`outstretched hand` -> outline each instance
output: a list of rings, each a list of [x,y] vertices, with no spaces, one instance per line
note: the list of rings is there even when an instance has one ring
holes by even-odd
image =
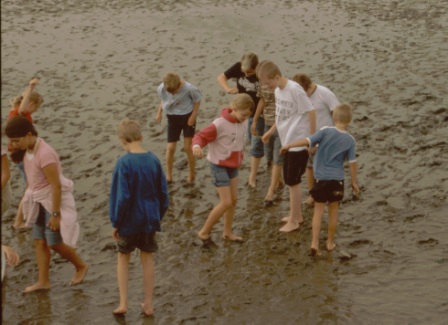
[[[204,156],[204,154],[202,148],[198,147],[194,147],[193,150],[193,155],[198,158],[203,158]]]

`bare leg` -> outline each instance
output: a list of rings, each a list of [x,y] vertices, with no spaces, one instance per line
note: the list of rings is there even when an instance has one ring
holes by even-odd
[[[227,210],[231,209],[233,205],[232,200],[231,186],[224,186],[222,187],[216,187],[217,191],[219,195],[220,201],[213,209],[209,215],[204,225],[198,234],[199,238],[203,240],[207,240],[210,236],[210,233],[213,227],[219,220]]]
[[[166,178],[169,183],[173,180],[173,174],[172,176],[174,161],[174,156],[176,149],[177,142],[169,142],[167,145],[166,149],[166,153],[165,157],[166,161]]]
[[[194,182],[195,176],[195,158],[192,151],[192,138],[190,137],[185,137],[184,140],[184,150],[187,156],[189,170],[188,183],[190,183]]]
[[[232,230],[232,227],[236,204],[237,200],[238,178],[236,177],[230,180],[230,188],[232,204],[230,208],[224,213],[224,231],[222,237],[222,238],[226,240],[236,241],[240,241],[244,240],[240,237],[235,235]]]
[[[38,282],[31,286],[25,288],[24,292],[30,292],[38,290],[47,289],[51,288],[49,277],[49,268],[51,257],[50,250],[45,240],[40,240],[36,239],[34,240],[36,259],[37,259],[38,273]]]
[[[268,190],[268,192],[265,198],[266,201],[272,201],[273,199],[274,192],[277,187],[280,180],[281,175],[282,171],[282,165],[276,165],[274,164],[272,168],[271,181],[270,186]]]
[[[334,241],[334,237],[336,232],[337,227],[338,215],[339,202],[333,202],[328,204],[329,215],[328,228],[328,237],[326,245],[328,251],[332,251],[335,247],[336,245]]]
[[[321,223],[322,217],[324,212],[325,204],[323,203],[316,202],[314,207],[314,211],[312,225],[312,236],[311,247],[312,255],[319,255],[319,238]],[[315,254],[312,254],[314,250]]]
[[[118,252],[117,261],[117,278],[119,290],[120,300],[119,306],[113,311],[114,314],[119,315],[123,315],[127,313],[128,303],[128,289],[129,267],[130,253],[126,254]]]
[[[144,290],[144,301],[141,305],[143,311],[146,316],[150,316],[154,313],[153,306],[153,301],[154,279],[154,259],[152,253],[144,252],[142,251],[140,254],[141,262],[143,270]]]
[[[70,285],[76,285],[82,283],[86,275],[88,269],[88,265],[80,258],[75,249],[69,246],[64,243],[59,243],[61,244],[53,245],[50,248],[52,249],[74,265],[76,270],[74,275],[71,281]]]
[[[300,184],[292,186],[288,186],[290,194],[290,217],[287,222],[280,230],[282,232],[289,232],[295,230],[299,228],[299,224],[303,222],[303,218],[301,210],[301,188]]]
[[[255,188],[256,186],[256,180],[259,167],[261,160],[261,158],[257,158],[252,156],[251,159],[251,168],[250,175],[249,179],[248,184],[250,187]]]
[[[308,187],[308,191],[310,191],[314,186],[314,177],[313,168],[308,167],[306,168],[306,172]],[[312,205],[314,204],[314,200],[311,195],[309,195],[305,202],[306,204],[311,206]]]

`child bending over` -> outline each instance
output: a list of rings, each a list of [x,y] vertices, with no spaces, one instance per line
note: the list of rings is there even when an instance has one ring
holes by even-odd
[[[313,135],[307,138],[302,139],[282,147],[281,152],[285,153],[291,148],[295,147],[308,146],[312,147],[318,144],[319,148],[316,153],[314,165],[315,184],[310,193],[315,202],[312,226],[312,238],[310,255],[315,256],[319,255],[319,238],[321,222],[324,211],[325,203],[328,203],[329,218],[328,225],[328,238],[326,244],[327,251],[332,251],[336,246],[334,239],[337,225],[339,202],[342,201],[344,192],[344,162],[347,158],[350,166],[352,188],[355,195],[358,196],[360,191],[357,182],[356,145],[355,139],[351,135],[347,133],[347,129],[352,119],[352,109],[348,104],[337,105],[333,112],[334,127],[324,127]]]

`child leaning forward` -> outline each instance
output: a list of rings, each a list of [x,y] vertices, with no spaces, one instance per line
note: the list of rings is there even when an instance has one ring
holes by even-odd
[[[322,217],[324,212],[325,205],[328,201],[329,220],[328,223],[328,238],[326,244],[327,251],[331,251],[335,249],[336,245],[334,239],[337,226],[339,202],[342,201],[344,193],[344,162],[347,158],[350,165],[351,183],[354,194],[358,196],[360,191],[357,182],[356,145],[355,139],[346,131],[352,118],[352,109],[348,104],[337,105],[333,112],[334,127],[324,127],[308,138],[302,139],[282,147],[281,152],[286,153],[289,149],[294,147],[319,145],[313,164],[315,179],[315,186],[310,190],[310,194],[315,202],[312,226],[312,238],[310,255],[314,256],[319,255],[319,237]]]
[[[247,120],[251,114],[254,104],[252,98],[247,94],[238,94],[232,102],[230,108],[224,108],[221,112],[221,116],[213,121],[211,125],[205,128],[196,134],[193,139],[193,155],[199,158],[205,157],[202,149],[208,144],[209,148],[207,158],[210,163],[212,178],[220,199],[219,203],[214,207],[204,225],[198,234],[199,238],[205,243],[211,241],[211,231],[213,227],[224,214],[224,229],[222,237],[224,240],[237,241],[241,242],[242,238],[234,234],[232,230],[232,225],[237,199],[238,177],[238,170],[242,163],[245,137],[248,126]]]

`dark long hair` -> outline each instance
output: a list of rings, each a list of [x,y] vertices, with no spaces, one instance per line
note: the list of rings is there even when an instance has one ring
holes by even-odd
[[[35,136],[39,135],[36,130],[30,121],[26,118],[22,116],[15,116],[8,121],[5,128],[5,133],[8,138],[16,138],[25,137],[29,133]],[[11,151],[10,156],[11,160],[15,163],[20,163],[23,159],[27,149],[23,150],[9,148]]]

